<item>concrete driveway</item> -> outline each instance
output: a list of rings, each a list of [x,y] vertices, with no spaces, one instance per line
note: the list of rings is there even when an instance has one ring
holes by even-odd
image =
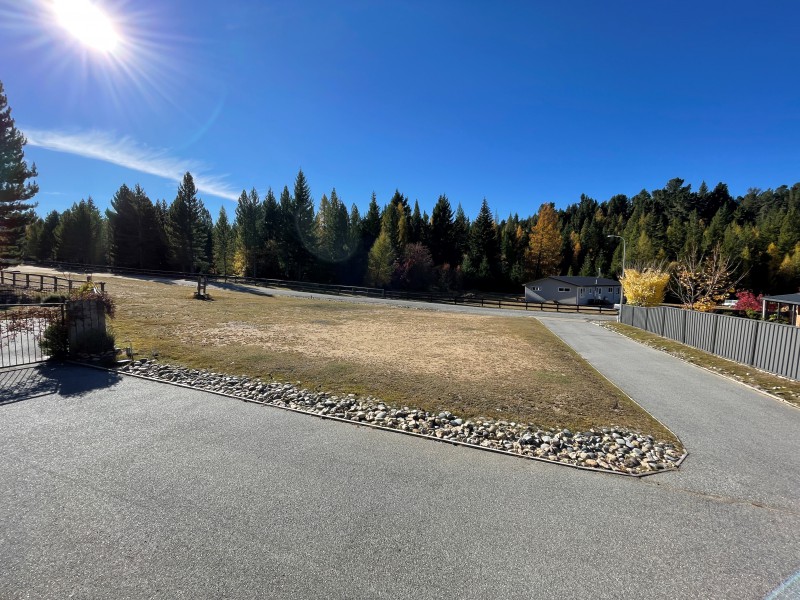
[[[44,366],[0,373],[0,509],[0,598],[543,598],[763,598],[798,568],[800,513],[790,501],[759,505],[698,492],[661,475],[641,480],[581,471],[417,439],[245,403],[205,393],[74,366]],[[685,464],[686,472],[701,475],[707,464],[700,458]]]

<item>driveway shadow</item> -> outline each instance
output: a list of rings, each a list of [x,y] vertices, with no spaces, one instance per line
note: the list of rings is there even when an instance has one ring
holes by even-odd
[[[40,363],[42,364],[0,370],[0,406],[47,395],[57,395],[63,397],[77,397],[94,390],[112,387],[122,380],[118,373],[85,367],[55,363]]]

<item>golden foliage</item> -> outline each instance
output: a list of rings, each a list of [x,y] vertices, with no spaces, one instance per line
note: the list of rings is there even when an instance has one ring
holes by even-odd
[[[526,257],[528,269],[535,279],[546,276],[558,274],[559,267],[561,260],[561,248],[562,240],[558,222],[558,216],[552,203],[546,203],[541,205],[538,215],[538,219],[530,234],[529,246],[526,253]]]
[[[670,277],[668,272],[658,269],[645,269],[641,271],[634,269],[625,269],[624,276],[621,280],[625,296],[629,304],[636,306],[657,306],[663,302]]]

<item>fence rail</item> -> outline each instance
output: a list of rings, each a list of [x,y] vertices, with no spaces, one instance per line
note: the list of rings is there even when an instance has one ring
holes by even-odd
[[[617,309],[609,306],[594,306],[552,303],[530,302],[513,295],[485,293],[455,293],[415,292],[368,287],[264,278],[203,274],[209,282],[226,283],[291,290],[312,293],[379,298],[492,308],[512,309],[564,313],[572,312],[592,314],[617,315]],[[48,262],[40,264],[60,269],[88,273],[104,271],[115,274],[124,274],[171,279],[183,279],[196,280],[201,274],[184,272],[69,263],[56,263]]]
[[[69,292],[75,287],[79,287],[83,282],[66,278],[55,276],[39,274],[23,273],[16,271],[0,270],[0,285],[8,286],[19,289],[56,293],[60,291]],[[104,282],[98,282],[98,286],[104,291]]]
[[[796,380],[800,379],[800,327],[725,315],[699,312],[667,307],[654,307],[648,308],[623,305],[620,315],[620,322],[654,333],[730,360],[751,366],[775,374]]]

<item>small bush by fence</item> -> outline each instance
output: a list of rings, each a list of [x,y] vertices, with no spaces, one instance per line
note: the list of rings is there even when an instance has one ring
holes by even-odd
[[[620,314],[620,322],[636,327],[722,357],[778,375],[796,380],[800,379],[800,328],[789,325],[741,318],[725,315],[692,311],[662,306],[649,308],[624,305]]]

